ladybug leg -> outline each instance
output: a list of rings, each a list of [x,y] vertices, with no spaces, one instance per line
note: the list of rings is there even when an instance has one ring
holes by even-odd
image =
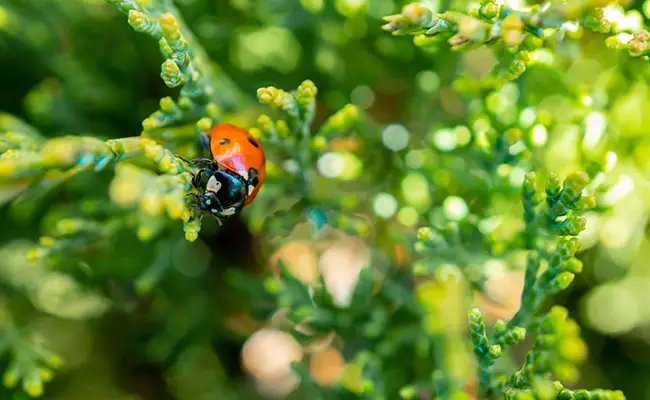
[[[213,170],[217,170],[218,169],[218,165],[214,160],[206,158],[198,158],[191,160],[189,163],[190,165],[195,166],[206,167]]]
[[[254,188],[259,182],[259,176],[258,171],[254,168],[250,168],[248,171],[248,184],[253,186]]]
[[[183,157],[179,155],[175,155],[175,157],[179,159],[185,163],[189,165],[191,165],[191,162],[186,159]]]
[[[248,171],[247,189],[247,194],[251,195],[250,194],[258,184],[259,182],[259,178],[258,171],[254,168],[250,168]]]
[[[184,196],[187,197],[191,197],[194,201],[195,202],[190,205],[194,206],[198,206],[199,203],[202,196],[201,194],[193,193],[188,193]]]
[[[217,215],[213,214],[211,214],[216,220],[219,226],[223,226],[223,222],[222,221]]]
[[[218,214],[224,210],[224,208],[214,192],[208,191],[202,197],[201,204],[200,202],[202,208],[212,214]]]
[[[174,156],[187,164],[191,166],[195,166],[206,167],[214,170],[218,169],[218,165],[214,160],[207,158],[196,158],[192,160],[188,160],[185,158],[181,156],[177,155]]]
[[[200,169],[199,169],[197,173],[193,174],[192,183],[191,181],[192,186],[202,191],[203,191],[203,189],[200,184],[201,182],[201,177],[206,173],[204,168]]]

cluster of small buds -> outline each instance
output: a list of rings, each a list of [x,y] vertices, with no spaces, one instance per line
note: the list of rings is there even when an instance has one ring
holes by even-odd
[[[588,175],[582,171],[570,175],[563,181],[557,176],[551,173],[544,191],[538,191],[535,173],[528,173],[523,180],[522,189],[523,217],[526,227],[523,234],[525,248],[529,250],[527,267],[520,308],[508,322],[498,320],[495,325],[493,342],[488,340],[488,331],[478,309],[472,310],[469,316],[469,329],[478,365],[477,381],[480,398],[496,398],[501,395],[511,398],[526,398],[541,389],[523,385],[508,387],[506,376],[492,371],[494,362],[508,347],[523,341],[528,330],[537,330],[536,315],[544,299],[557,292],[566,289],[582,269],[582,264],[575,256],[580,244],[575,237],[585,228],[585,219],[579,213],[594,207],[594,196],[590,194],[594,188]],[[465,251],[490,253],[495,257],[519,242],[500,244],[492,241],[489,235],[478,229],[478,217],[469,213],[463,220],[437,228],[425,227],[418,229],[418,239],[414,246],[416,253],[426,256],[413,264],[413,273],[419,276],[430,276],[439,272],[446,263],[464,264]],[[474,143],[484,154],[489,159],[494,157],[499,170],[504,163],[519,161],[510,159],[508,152],[499,156],[500,149],[507,149],[523,139],[524,133],[521,128],[513,128],[500,133],[483,129]],[[481,290],[481,276],[468,267],[459,269],[473,284],[474,289]],[[561,364],[564,372],[571,370],[567,366],[569,361],[576,363],[581,360],[568,353]],[[547,238],[549,243],[556,242],[555,248],[542,243]],[[550,381],[546,391],[553,395]],[[566,343],[573,343],[580,338],[576,336]],[[562,377],[569,377],[569,371]],[[446,251],[450,253],[447,260]],[[475,239],[483,238],[482,242]]]
[[[326,120],[320,129],[318,137],[329,138],[335,135],[339,138],[352,131],[357,125],[361,116],[358,107],[352,104],[348,104],[332,115]]]
[[[189,242],[193,242],[197,240],[201,227],[202,217],[197,210],[191,210],[189,217],[186,215],[183,216],[185,237]]]
[[[587,348],[580,336],[580,330],[576,322],[568,317],[568,312],[564,307],[554,306],[545,316],[536,321],[532,328],[537,335],[531,351],[527,354],[525,362],[521,370],[514,372],[507,381],[501,381],[496,390],[502,393],[506,399],[516,400],[542,398],[585,399],[599,398],[614,399],[625,399],[621,391],[609,391],[598,389],[593,391],[565,389],[560,382],[551,382],[548,378],[552,375],[564,381],[573,381],[577,379],[578,373],[576,365],[584,361],[587,355]]]
[[[536,190],[537,175],[533,172],[526,173],[522,187],[522,197],[524,209],[524,222],[528,225],[532,224],[536,216],[535,209],[542,201],[542,197]]]
[[[478,309],[472,309],[469,313],[469,327],[470,335],[474,350],[479,366],[479,387],[482,394],[486,393],[490,378],[489,367],[502,355],[502,347],[498,344],[490,345],[487,335],[487,329],[482,315]]]
[[[630,54],[635,57],[643,56],[647,56],[650,52],[650,34],[647,30],[642,30],[635,33],[631,40],[627,43],[627,47]]]
[[[580,244],[575,237],[566,239],[560,239],[555,250],[548,260],[542,257],[535,250],[529,253],[524,287],[522,297],[522,305],[520,309],[510,322],[509,326],[522,326],[537,311],[546,297],[566,289],[573,281],[576,273],[581,272],[582,264],[574,256]],[[542,261],[546,266],[540,276],[539,272],[542,268]]]
[[[557,235],[564,236],[576,236],[585,229],[586,219],[578,214],[595,207],[595,196],[584,193],[590,182],[589,176],[583,172],[577,172],[568,176],[563,182],[557,174],[550,174],[545,187],[545,199],[546,207],[539,212],[538,208],[542,202],[542,196],[536,192],[536,183],[537,179],[535,173],[529,173],[526,177],[523,184],[524,216],[526,223],[526,234],[529,249],[533,246],[532,238],[539,229],[546,229]]]
[[[191,78],[191,74],[188,74],[187,68],[190,61],[189,46],[181,32],[179,24],[175,16],[170,12],[165,12],[157,18],[153,15],[148,7],[144,7],[137,2],[129,0],[106,0],[114,5],[120,10],[128,15],[128,23],[132,26],[135,31],[147,34],[160,41],[161,50],[168,59],[163,62],[161,76],[168,87],[175,87],[180,85],[185,81]]]
[[[274,122],[267,114],[261,114],[257,120],[257,127],[251,129],[250,131],[252,135],[259,138],[263,138],[272,144],[280,144],[285,140],[291,140],[295,139],[291,135],[291,131],[285,120],[278,120]]]
[[[143,129],[147,131],[168,125],[168,121],[175,121],[179,119],[182,113],[181,108],[175,103],[171,97],[165,97],[160,100],[160,110],[153,113],[142,122]]]
[[[315,108],[317,89],[313,82],[309,80],[304,80],[295,91],[289,92],[273,87],[260,88],[257,92],[258,101],[262,104],[267,104],[282,111],[286,115],[286,119],[277,120],[274,124],[272,119],[265,115],[260,116],[258,120],[259,128],[254,130],[254,134],[270,139],[270,145],[282,148],[287,154],[291,154],[292,160],[298,167],[294,174],[298,179],[298,191],[304,197],[308,197],[309,186],[307,181],[314,167],[313,152],[311,146],[313,137],[312,132],[312,125],[315,114]]]
[[[410,35],[415,36],[414,42],[417,46],[426,47],[446,40],[453,51],[461,51],[470,50],[483,45],[492,45],[497,42],[502,44],[506,54],[510,54],[510,61],[506,56],[481,83],[484,88],[498,88],[522,75],[531,61],[529,53],[545,46],[545,38],[552,36],[543,30],[563,31],[564,21],[579,21],[581,25],[598,32],[607,33],[612,30],[612,23],[605,18],[604,8],[611,4],[602,1],[549,2],[546,6],[536,5],[527,10],[513,10],[493,1],[481,1],[477,8],[472,7],[465,13],[449,11],[437,14],[423,4],[416,3],[406,4],[400,14],[383,17],[387,23],[381,28],[395,35]],[[648,55],[650,37],[645,30],[636,33],[632,39],[622,43],[619,36],[613,36],[606,40],[610,47],[626,48],[632,56]]]
[[[510,329],[508,328],[507,323],[502,320],[497,320],[495,323],[495,337],[498,338],[497,344],[501,345],[503,348],[507,345],[515,345],[521,342],[525,339],[526,335],[526,329],[522,327],[517,326]]]
[[[501,25],[501,37],[505,45],[510,48],[514,48],[518,46],[523,42],[524,38],[524,31],[525,25],[521,18],[517,15],[513,13],[504,18]]]
[[[33,151],[38,149],[41,145],[43,139],[39,137],[35,137],[29,133],[9,131],[0,134],[0,153],[4,153],[9,150],[18,150]]]
[[[538,333],[532,350],[528,354],[524,365],[519,373],[514,374],[511,380],[515,387],[521,388],[531,384],[534,376],[544,376],[550,372],[559,379],[563,381],[574,382],[578,376],[576,365],[583,362],[587,355],[587,348],[580,336],[580,329],[576,322],[568,317],[568,313],[565,308],[555,305],[543,319],[538,324],[537,329]]]
[[[594,8],[587,13],[583,19],[583,23],[585,27],[592,30],[596,32],[605,33],[609,33],[612,28],[612,23],[605,18],[605,14],[603,8]]]
[[[161,78],[168,87],[181,87],[180,97],[175,101],[169,97],[165,97],[160,100],[160,109],[142,121],[143,128],[145,132],[182,123],[193,122],[202,116],[216,117],[220,114],[219,106],[213,102],[218,80],[212,67],[206,64],[202,50],[191,43],[192,38],[188,37],[183,23],[175,9],[169,4],[143,4],[129,0],[106,0],[128,16],[128,23],[136,31],[150,36],[158,41],[161,53],[165,58],[161,66]]]
[[[298,118],[299,114],[298,100],[289,93],[281,89],[277,89],[275,87],[259,88],[257,92],[257,97],[260,103],[272,105],[273,107],[281,109],[289,115],[295,118]]]
[[[447,24],[441,20],[427,7],[418,3],[414,3],[405,5],[400,14],[383,17],[387,23],[381,28],[395,35],[418,34],[424,33],[432,34],[434,29],[436,33],[440,32],[439,24]]]
[[[273,87],[259,88],[256,94],[261,104],[267,104],[280,111],[284,118],[276,119],[264,114],[258,117],[257,126],[251,129],[251,134],[264,140],[266,150],[272,153],[276,150],[288,156],[281,164],[268,160],[267,166],[266,193],[273,193],[277,181],[273,178],[282,173],[281,166],[290,174],[281,181],[281,191],[286,192],[286,184],[296,184],[295,192],[299,193],[306,207],[300,207],[300,214],[292,213],[292,217],[281,221],[275,221],[273,229],[283,229],[289,227],[294,218],[306,218],[319,229],[328,224],[339,229],[366,237],[370,234],[369,223],[365,218],[353,216],[341,210],[350,211],[351,202],[349,198],[320,198],[317,187],[309,184],[312,180],[321,178],[316,173],[322,168],[316,161],[327,152],[334,153],[350,160],[350,170],[357,171],[361,166],[347,146],[340,144],[348,139],[358,145],[350,136],[354,136],[361,120],[359,109],[354,105],[348,104],[329,117],[317,132],[313,132],[312,125],[315,115],[317,88],[311,80],[305,80],[295,90],[287,91]],[[317,207],[310,206],[316,196],[321,204]]]
[[[189,171],[189,167],[172,153],[171,151],[158,144],[154,141],[149,139],[143,139],[143,147],[144,155],[156,165],[156,166],[162,173],[174,175]]]
[[[595,389],[590,391],[585,389],[572,390],[564,387],[561,383],[556,381],[553,384],[556,391],[556,400],[625,400],[626,398],[622,391],[616,390]]]
[[[309,130],[311,127],[311,123],[315,117],[316,103],[316,98],[319,91],[313,81],[309,80],[305,80],[298,86],[296,93],[296,99],[301,112],[303,121],[308,121],[309,123],[307,127]]]
[[[91,137],[67,136],[48,140],[41,143],[36,149],[36,142],[30,141],[29,150],[15,149],[10,149],[0,154],[0,178],[10,179],[39,176],[52,169],[69,169],[75,167],[83,168],[93,166],[96,171],[102,169],[117,159],[116,155],[106,143],[98,139]]]
[[[589,182],[589,178],[587,174],[583,172],[579,172],[570,175],[565,179],[563,187],[560,184],[560,179],[556,174],[551,174],[547,182],[546,189],[546,202],[547,204],[546,215],[548,219],[547,223],[550,228],[560,235],[564,235],[577,236],[585,227],[586,221],[583,217],[573,216],[566,216],[571,212],[580,208],[592,205],[593,201],[589,198],[583,201],[583,191],[587,186]],[[567,218],[559,222],[559,217],[566,217]]]
[[[9,388],[13,388],[21,384],[24,392],[33,398],[41,397],[44,392],[44,384],[52,380],[54,376],[54,371],[58,369],[62,366],[62,361],[60,357],[36,343],[32,343],[22,342],[17,336],[17,342],[12,344],[12,348],[14,355],[12,362],[5,371],[3,377],[3,385]]]
[[[180,70],[186,70],[190,61],[189,46],[181,32],[180,29],[179,23],[174,15],[170,11],[160,15],[159,22],[162,34],[167,44],[172,50],[169,55],[171,60],[173,60]]]
[[[150,240],[166,226],[166,220],[162,218],[163,212],[167,214],[168,218],[172,220],[181,220],[186,223],[190,222],[191,213],[187,206],[186,195],[191,177],[188,172],[176,175],[157,175],[149,171],[130,164],[119,164],[116,168],[115,177],[111,183],[109,193],[111,200],[123,208],[131,209],[138,208],[140,213],[140,225],[138,229],[138,237],[142,240]]]

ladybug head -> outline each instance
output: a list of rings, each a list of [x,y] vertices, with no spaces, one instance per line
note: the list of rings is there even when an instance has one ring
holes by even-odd
[[[231,216],[243,208],[247,195],[247,187],[245,182],[239,177],[224,171],[209,171],[206,175],[206,179],[201,185],[204,190],[204,194],[199,203],[200,208],[219,217],[226,217]]]

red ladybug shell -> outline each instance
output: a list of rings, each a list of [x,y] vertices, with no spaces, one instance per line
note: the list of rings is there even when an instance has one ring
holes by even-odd
[[[261,143],[247,131],[239,127],[228,124],[220,124],[213,127],[210,133],[210,147],[213,158],[220,165],[244,178],[247,182],[249,178],[249,170],[252,168],[258,171],[258,181],[254,187],[249,187],[249,192],[246,200],[244,206],[250,204],[255,198],[265,179],[265,156]]]

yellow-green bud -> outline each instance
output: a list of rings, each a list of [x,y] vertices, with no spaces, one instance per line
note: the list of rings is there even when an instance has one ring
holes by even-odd
[[[212,119],[205,117],[198,120],[196,125],[198,130],[202,132],[206,132],[210,131],[211,128],[213,123]]]
[[[582,261],[574,257],[573,257],[564,262],[563,267],[563,269],[569,272],[576,274],[580,273],[582,271],[583,265]]]
[[[428,227],[421,227],[420,229],[419,227],[417,234],[419,239],[424,241],[432,238],[434,234],[434,230],[432,228]]]
[[[566,188],[578,193],[583,191],[582,190],[586,187],[589,182],[589,176],[584,172],[577,172],[572,174],[567,177],[564,184]]]
[[[163,34],[167,40],[179,40],[181,36],[178,21],[172,13],[168,12],[161,15],[159,19],[160,26],[162,30]]]
[[[276,278],[268,278],[264,280],[264,286],[267,292],[271,294],[277,294],[281,289],[282,288],[282,284],[280,280]]]
[[[304,80],[300,85],[298,89],[298,93],[301,98],[314,99],[316,96],[318,92],[317,88],[314,83],[310,80]]]
[[[312,147],[317,150],[323,150],[327,145],[327,140],[322,136],[317,136],[312,139]]]
[[[161,73],[161,77],[167,86],[172,88],[179,86],[182,82],[182,74],[177,64],[173,60],[169,59],[162,63]]]
[[[493,2],[491,1],[486,3],[480,8],[479,12],[481,16],[487,19],[492,19],[498,16],[500,12],[500,6]]]
[[[424,26],[428,25],[432,20],[433,13],[429,8],[421,4],[417,3],[411,3],[404,6],[401,13],[405,20],[411,25]]]
[[[575,275],[567,271],[563,271],[556,276],[551,283],[551,288],[558,290],[563,290],[567,288],[573,282]]]
[[[499,345],[492,345],[491,347],[490,345],[489,352],[490,358],[495,359],[499,358],[501,356],[502,352],[501,346]]]

